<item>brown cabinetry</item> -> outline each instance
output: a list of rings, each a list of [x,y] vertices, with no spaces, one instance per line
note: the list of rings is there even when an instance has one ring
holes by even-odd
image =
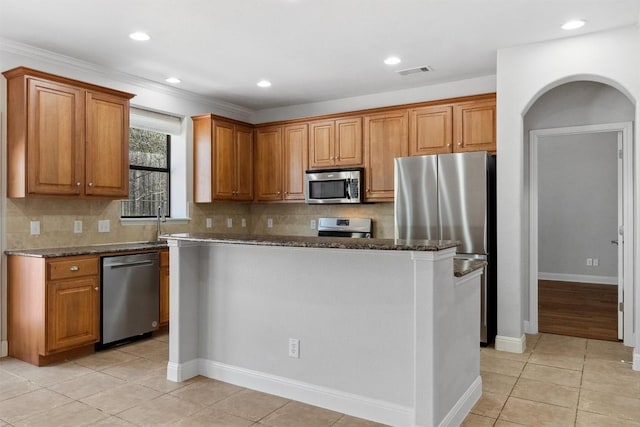
[[[256,135],[256,200],[261,201],[279,201],[304,200],[304,173],[307,167],[308,129],[306,124],[298,124],[294,125],[258,128]]]
[[[159,309],[159,323],[163,326],[169,324],[169,306],[170,302],[169,297],[169,277],[170,273],[169,266],[169,249],[164,249],[160,251],[160,271],[159,278],[160,276],[159,301],[160,306]]]
[[[247,201],[253,199],[253,128],[249,125],[208,114],[208,115],[193,117],[194,149],[194,202],[212,202],[216,200],[236,200]]]
[[[351,166],[359,166],[363,164],[362,153],[362,120],[359,116],[350,118],[340,118],[332,120],[328,120],[316,121],[309,123],[309,166],[311,169],[316,168]]]
[[[495,115],[496,107],[495,96],[484,96],[479,98],[452,104],[439,104],[416,108],[410,110],[410,122],[409,151],[410,155],[423,155],[473,151],[496,152],[496,119]]]
[[[92,344],[100,339],[100,299],[99,260],[98,256],[56,258],[52,259],[20,256],[8,256],[8,329],[9,355],[36,365],[43,365],[59,359],[70,351],[88,347],[92,351]]]
[[[483,151],[496,152],[496,105],[495,96],[490,99],[480,100],[475,100],[454,104],[454,152]]]
[[[367,201],[386,201],[393,200],[394,184],[394,158],[408,156],[408,112],[403,110],[365,116],[364,121],[365,171],[366,188],[365,197]]]
[[[134,95],[20,67],[2,73],[7,79],[7,197],[52,196],[126,198],[128,194],[128,157],[129,101]]]

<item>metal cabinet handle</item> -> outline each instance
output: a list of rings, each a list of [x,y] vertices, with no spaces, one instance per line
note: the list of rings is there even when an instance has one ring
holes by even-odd
[[[94,290],[97,291],[99,290],[99,287],[95,287]]]
[[[80,187],[81,185],[80,181],[79,183],[78,181],[76,184],[77,187]]]
[[[458,145],[460,147],[464,146],[463,145],[463,143],[462,142],[458,142],[457,146]]]
[[[70,267],[70,271],[79,271],[80,268],[78,267],[80,266],[74,265]]]
[[[616,245],[616,246],[619,245],[619,241],[617,240],[611,240],[611,244]]]
[[[449,143],[445,146],[450,147],[453,145],[450,143]]]
[[[90,181],[88,184],[89,187],[92,187],[93,185],[92,181],[91,183]]]

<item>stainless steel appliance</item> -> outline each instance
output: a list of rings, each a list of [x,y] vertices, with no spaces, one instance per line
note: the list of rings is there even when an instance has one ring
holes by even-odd
[[[102,259],[102,307],[101,340],[100,345],[111,344],[150,332],[158,328],[159,314],[159,253],[150,253],[104,257]]]
[[[418,239],[447,240],[456,240],[461,242],[457,249],[457,258],[470,258],[487,260],[488,264],[482,277],[481,316],[481,344],[490,344],[494,338],[496,331],[496,282],[495,185],[495,157],[489,155],[485,152],[472,152],[426,156],[395,158],[395,239],[413,240]]]
[[[311,204],[332,204],[355,203],[361,203],[363,180],[363,168],[352,168],[346,169],[308,170],[305,174],[305,202]]]
[[[372,235],[372,221],[368,218],[319,218],[318,223],[318,236],[344,237],[361,238],[370,238]]]

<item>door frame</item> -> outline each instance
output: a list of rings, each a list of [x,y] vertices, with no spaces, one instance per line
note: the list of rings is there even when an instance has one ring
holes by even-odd
[[[538,334],[538,184],[538,147],[541,137],[616,132],[622,143],[623,189],[623,229],[618,238],[623,241],[623,294],[627,296],[624,300],[623,322],[624,326],[624,345],[635,347],[634,326],[634,287],[633,283],[634,274],[633,255],[634,239],[633,207],[634,199],[632,135],[633,126],[632,122],[614,123],[578,126],[533,130],[529,132],[529,229],[529,323],[525,322],[525,332],[534,334]]]

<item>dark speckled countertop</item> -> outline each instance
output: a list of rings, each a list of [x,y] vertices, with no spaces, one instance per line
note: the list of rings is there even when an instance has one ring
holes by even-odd
[[[38,249],[10,250],[4,252],[8,255],[13,255],[48,258],[89,255],[103,255],[116,254],[121,252],[155,250],[167,247],[166,239],[173,239],[185,241],[272,246],[319,248],[342,249],[356,249],[406,251],[437,251],[457,247],[457,241],[434,241],[430,240],[398,241],[391,239],[363,239],[328,237],[253,235],[207,233],[163,235],[160,242],[143,242],[116,244],[95,245],[74,247]],[[486,262],[481,260],[472,260],[454,259],[454,275],[460,278],[478,269],[483,268]]]
[[[98,255],[113,254],[121,252],[153,250],[167,247],[166,241],[158,242],[142,242],[115,244],[106,244],[85,246],[58,248],[34,249],[12,250],[5,251],[5,255],[16,255],[34,257],[48,258],[72,256],[91,255]]]
[[[300,247],[319,248],[346,249],[388,250],[399,251],[437,251],[455,247],[459,244],[455,241],[418,240],[412,241],[398,241],[390,239],[350,238],[305,236],[246,235],[209,233],[183,233],[163,236],[161,238],[185,241],[251,245],[268,246]]]

